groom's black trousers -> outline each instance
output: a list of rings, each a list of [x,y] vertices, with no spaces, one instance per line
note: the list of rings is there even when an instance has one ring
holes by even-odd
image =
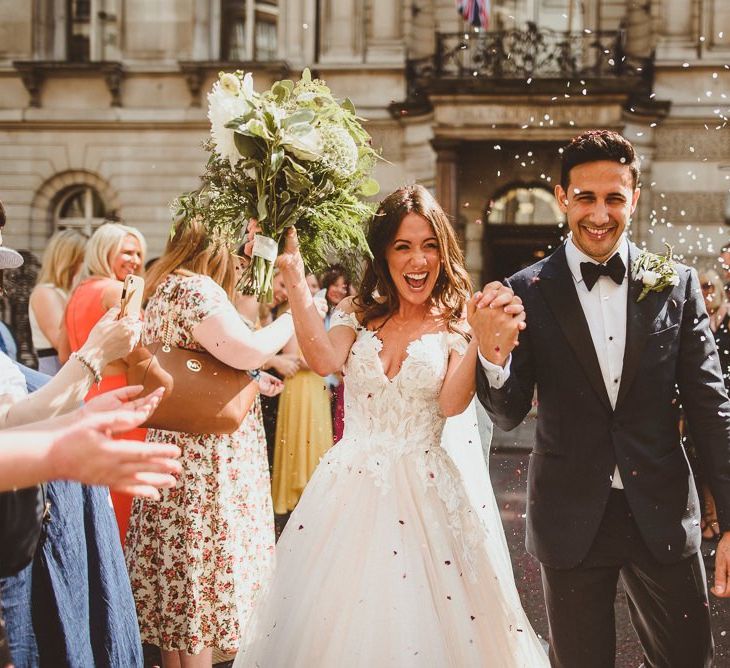
[[[646,668],[703,668],[711,666],[713,650],[704,566],[699,553],[670,565],[660,564],[645,547],[622,490],[612,490],[600,528],[586,559],[576,568],[564,570],[541,566],[550,630],[550,661],[553,668],[614,668],[616,641],[614,610],[617,582],[621,578],[627,597],[631,619],[642,643]]]

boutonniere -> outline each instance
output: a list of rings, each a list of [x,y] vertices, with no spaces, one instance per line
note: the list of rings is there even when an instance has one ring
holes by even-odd
[[[672,256],[672,247],[665,243],[667,250],[665,254],[659,255],[644,250],[639,253],[632,266],[632,272],[633,278],[643,283],[642,291],[637,299],[637,303],[643,300],[650,291],[659,292],[670,286],[675,286],[679,284],[679,277]]]

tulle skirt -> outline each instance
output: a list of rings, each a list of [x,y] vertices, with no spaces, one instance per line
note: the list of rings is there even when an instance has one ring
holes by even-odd
[[[525,616],[516,591],[497,507],[490,490],[488,504],[477,510],[470,501],[458,470],[444,448],[390,443],[381,448],[349,439],[347,435],[326,454],[313,476],[277,545],[277,570],[268,592],[258,601],[254,617],[246,632],[234,667],[259,666],[267,668],[300,667],[325,668],[431,666],[518,668],[548,666],[546,653]]]

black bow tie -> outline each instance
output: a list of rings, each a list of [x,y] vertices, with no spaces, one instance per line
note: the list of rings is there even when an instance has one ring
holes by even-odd
[[[626,271],[625,264],[617,252],[606,264],[598,264],[591,262],[580,262],[580,268],[583,279],[589,291],[593,288],[599,277],[603,275],[608,276],[617,284],[621,284],[624,278]]]

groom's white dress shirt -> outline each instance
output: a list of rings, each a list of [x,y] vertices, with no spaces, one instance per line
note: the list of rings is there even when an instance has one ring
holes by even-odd
[[[567,263],[573,278],[577,294],[587,322],[606,388],[612,407],[616,405],[621,379],[626,338],[628,286],[628,240],[623,236],[615,254],[619,254],[627,270],[621,285],[617,284],[609,276],[600,276],[593,288],[589,291],[581,275],[580,266],[582,262],[596,262],[577,248],[570,235],[566,243],[565,251]],[[486,360],[479,350],[479,357],[484,368],[491,387],[499,390],[509,377],[511,356],[503,368]],[[612,488],[623,489],[623,484],[617,466],[612,479]]]

